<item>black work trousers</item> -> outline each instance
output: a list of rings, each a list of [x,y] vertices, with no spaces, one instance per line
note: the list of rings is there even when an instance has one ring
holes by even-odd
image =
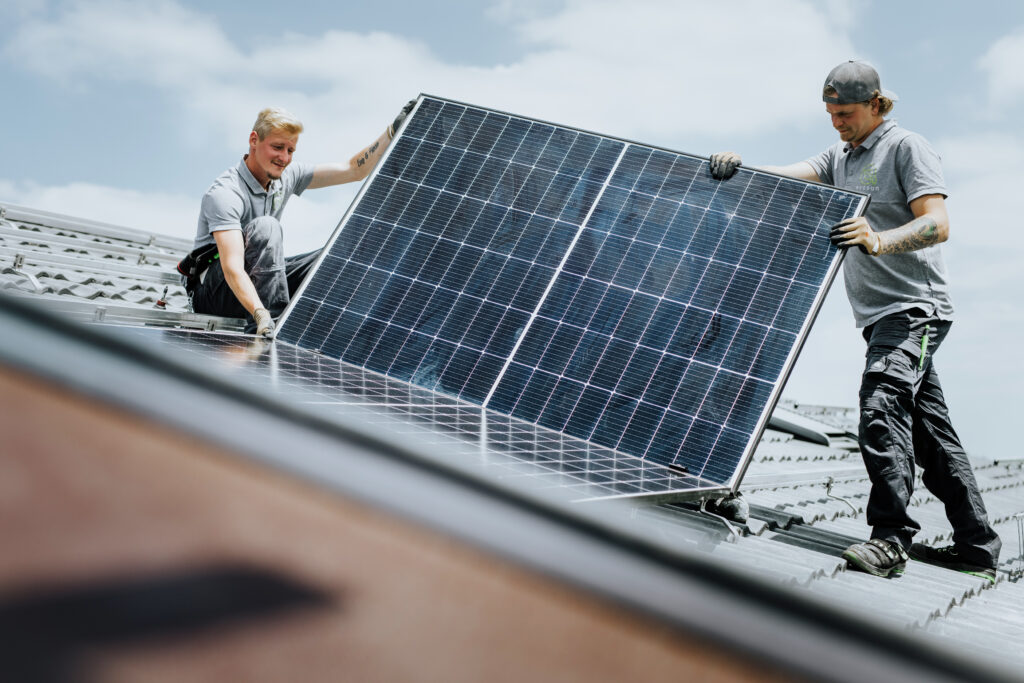
[[[933,360],[934,354],[949,331],[950,323],[930,317],[918,309],[888,315],[863,331],[868,347],[860,394],[860,417],[859,436],[861,451],[872,485],[867,510],[867,523],[872,526],[872,537],[895,542],[908,549],[920,525],[909,516],[908,507],[915,482],[915,465],[921,467],[923,484],[944,504],[947,517],[952,526],[954,546],[965,560],[986,566],[996,567],[1001,546],[1000,539],[990,525],[972,468],[951,422]]]
[[[253,220],[243,228],[243,238],[245,246],[244,265],[263,304],[275,319],[280,316],[316,261],[320,250],[290,257],[283,257],[283,235],[280,223],[273,217],[265,216]],[[225,280],[220,260],[216,259],[207,270],[192,296],[193,311],[200,313],[248,319],[247,331],[255,331],[255,324],[251,316],[240,303]]]

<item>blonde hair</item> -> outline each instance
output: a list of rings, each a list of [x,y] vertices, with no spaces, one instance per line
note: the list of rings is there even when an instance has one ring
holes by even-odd
[[[863,102],[866,104],[876,98],[879,100],[879,114],[884,117],[891,112],[894,106],[894,101],[882,95],[881,91],[876,89],[873,93],[870,99]],[[830,98],[839,96],[837,90],[830,85],[826,85],[823,90],[823,95]]]
[[[303,125],[296,116],[281,108],[269,107],[260,111],[252,129],[261,141],[265,139],[268,134],[275,131],[281,131],[291,135],[297,135],[303,132]]]
[[[877,98],[879,101],[879,115],[886,116],[891,112],[894,106],[894,101],[881,94],[881,91],[876,89],[873,93],[872,98]]]

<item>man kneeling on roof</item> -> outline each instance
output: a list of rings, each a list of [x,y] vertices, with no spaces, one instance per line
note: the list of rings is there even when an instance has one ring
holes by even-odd
[[[283,235],[280,218],[290,196],[307,190],[352,182],[365,179],[378,161],[415,103],[410,101],[381,136],[346,162],[313,165],[291,162],[304,126],[295,116],[280,108],[268,108],[260,111],[249,137],[249,151],[237,165],[221,174],[203,196],[193,251],[179,266],[195,312],[248,319],[246,331],[269,337],[274,332],[274,319],[281,314],[319,256],[320,250],[292,257],[283,256]]]

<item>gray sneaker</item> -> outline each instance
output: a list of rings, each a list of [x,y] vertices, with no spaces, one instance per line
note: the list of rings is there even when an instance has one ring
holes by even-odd
[[[899,576],[904,572],[906,564],[909,558],[905,550],[898,544],[880,539],[870,539],[869,541],[852,545],[843,552],[842,556],[851,566],[873,575],[881,577]]]

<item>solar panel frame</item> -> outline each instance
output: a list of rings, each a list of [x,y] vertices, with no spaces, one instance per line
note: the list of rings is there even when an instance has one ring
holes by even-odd
[[[479,179],[490,159],[483,154],[493,149],[502,149],[502,154],[509,156],[513,162],[503,172],[510,173],[514,171],[527,174],[522,190],[513,200],[507,200],[508,208],[504,215],[510,215],[513,210],[532,211],[544,206],[545,194],[532,187],[530,174],[536,172],[540,182],[551,182],[558,167],[553,162],[560,157],[560,164],[571,162],[579,165],[581,157],[585,156],[587,150],[580,150],[579,154],[574,154],[573,143],[563,131],[569,131],[577,134],[576,140],[580,139],[579,135],[593,136],[603,141],[613,141],[621,144],[621,149],[615,162],[605,177],[598,192],[593,196],[585,215],[577,215],[574,220],[575,232],[570,243],[562,252],[562,257],[555,269],[555,274],[548,282],[524,330],[515,341],[514,345],[508,352],[501,369],[486,396],[472,395],[484,408],[488,408],[494,395],[527,337],[528,333],[538,321],[538,313],[570,259],[579,256],[574,249],[577,243],[585,234],[590,217],[599,209],[599,203],[608,195],[619,195],[622,200],[620,207],[629,203],[629,210],[636,215],[643,211],[644,217],[662,215],[673,198],[681,198],[687,189],[683,187],[685,180],[666,172],[681,158],[693,160],[698,164],[708,162],[699,157],[624,139],[506,113],[429,95],[420,95],[413,111],[410,115],[410,121],[416,121],[416,115],[425,100],[432,100],[444,106],[465,107],[467,112],[472,112],[471,118],[478,119],[461,130],[461,119],[452,129],[445,132],[447,136],[462,136],[460,144],[466,144],[466,149],[460,154],[459,163],[464,165],[453,165],[454,171],[451,177],[456,184],[444,187],[466,192],[466,200],[472,199],[480,202],[501,190],[500,184],[494,185],[494,178],[499,176],[492,167],[489,180],[483,183]],[[749,437],[731,474],[721,483],[728,488],[736,490],[748,466],[754,450],[770,416],[771,410],[777,402],[801,348],[806,340],[806,336],[842,263],[842,254],[832,257],[830,265],[817,288],[809,305],[807,314],[796,329],[785,330],[785,333],[794,335],[795,339],[785,359],[774,359],[776,379],[767,395],[762,394],[756,399],[764,402],[765,408],[760,414],[755,426],[747,432]],[[562,156],[550,154],[546,156],[548,145],[533,157],[522,149],[511,152],[508,138],[501,135],[484,135],[480,133],[488,122],[499,117],[508,117],[508,121],[515,121],[519,127],[526,125],[528,134],[542,135],[549,144],[558,143]],[[327,259],[337,240],[344,238],[344,228],[353,220],[354,212],[368,192],[375,191],[374,181],[388,162],[389,157],[398,147],[406,129],[402,129],[399,133],[358,193],[352,204],[343,216],[312,272],[316,272],[323,261]],[[609,248],[608,253],[621,253],[623,262],[630,256],[629,248],[640,252],[645,248],[639,245],[658,240],[671,228],[669,219],[648,221],[635,221],[637,232],[620,235],[610,235],[605,239],[618,241],[622,248],[618,250]],[[722,236],[721,226],[701,223],[685,247],[695,244],[695,248],[709,250],[709,254],[719,255],[715,251]],[[776,178],[785,181],[799,182],[801,186],[808,185],[817,185],[833,193],[837,192],[859,198],[853,215],[861,215],[866,208],[868,197],[857,193],[843,191],[818,183],[806,183],[756,170],[743,169],[742,173]],[[577,391],[579,383],[563,377],[559,384],[560,389],[563,381],[570,392],[574,392],[580,404],[597,406],[603,399],[591,385],[583,386]],[[657,197],[647,202],[621,187],[614,187],[612,183],[613,174],[621,168],[626,179],[635,175],[635,186],[639,192],[661,193]],[[439,149],[428,148],[428,152],[436,152],[437,159],[449,149],[438,144],[443,141],[441,132],[435,132],[432,128],[440,117],[436,114],[434,119],[426,123],[427,128],[423,135],[421,146],[433,145]],[[580,428],[580,418],[571,412],[566,412],[564,406],[553,406],[550,411],[544,414],[547,421],[556,423],[564,417],[563,427]],[[284,314],[278,328],[283,330],[290,317],[294,315],[297,307],[301,309],[303,296],[313,279],[311,276],[299,290]],[[616,284],[637,286],[642,281],[651,286],[671,287],[672,282],[661,282],[656,271],[649,276],[646,272],[638,277],[635,273],[629,276],[633,279]],[[640,431],[630,413],[630,422],[619,425],[624,440],[628,429],[632,429],[632,438],[642,440],[646,438],[649,444],[654,442],[655,435],[653,431],[643,437],[636,434]],[[380,199],[380,210],[384,219],[396,220],[394,196],[389,194]],[[443,262],[447,259],[459,258],[459,253],[435,250],[420,255],[424,264],[433,255],[436,262]],[[485,207],[477,207],[473,202],[463,201],[468,206],[454,205],[445,207],[438,213],[452,213],[466,210],[483,211]],[[561,372],[566,369],[564,364],[565,358],[552,356],[537,361],[547,363],[546,367]],[[353,290],[350,297],[357,300],[361,291],[373,291],[381,285],[375,279],[364,286],[348,287]],[[752,181],[748,178],[743,184],[742,189],[718,182],[714,187],[716,191],[726,187],[726,193],[744,192]],[[690,259],[700,268],[723,268],[722,264],[706,259],[706,263],[699,263],[702,257],[690,255]],[[736,201],[737,211],[731,219],[736,221],[753,220],[753,216],[742,216],[744,206],[737,196]],[[735,401],[752,400],[748,388],[741,385],[736,387]],[[671,316],[673,309],[666,298],[654,305],[659,312],[664,307],[664,316]],[[402,187],[401,192],[415,201],[418,192],[422,190],[423,186],[418,189]],[[743,300],[735,293],[745,291],[744,287],[749,288],[749,284],[738,280],[732,300]],[[688,429],[692,429],[696,437],[703,437],[699,429],[706,429],[707,421],[703,420],[701,425],[688,425]],[[756,325],[750,325],[742,330],[732,330],[729,336],[742,334],[748,336],[757,332],[750,330]],[[464,329],[451,328],[449,336],[459,335],[456,343],[460,342],[467,333]],[[385,177],[383,184],[389,185],[386,190],[390,193],[399,182]],[[463,221],[448,220],[442,229],[449,229],[451,225],[458,223],[457,227],[464,227],[467,223]],[[446,363],[461,351],[452,344],[448,344],[451,348]],[[629,342],[637,342],[648,331],[644,328]],[[646,230],[643,240],[630,242],[641,230]],[[425,179],[429,177],[430,169],[423,169],[419,178]],[[403,378],[417,384],[418,377],[414,374]],[[686,211],[700,211],[708,207],[690,206]],[[469,319],[480,314],[483,306],[469,314]],[[772,199],[765,203],[764,212],[772,209]],[[427,210],[420,225],[432,219]],[[537,167],[528,172],[525,163],[535,163]],[[547,406],[540,406],[540,411],[533,419],[538,420]],[[802,305],[806,305],[809,292],[803,292]],[[647,260],[651,257],[657,258],[656,249],[646,255]],[[704,292],[695,290],[692,297],[705,296]],[[736,255],[737,264],[744,254],[741,249]],[[527,254],[538,245],[523,247]],[[646,153],[647,157],[640,164],[637,157]],[[781,314],[784,301],[776,312],[776,318]],[[414,169],[411,179],[416,179],[419,169]],[[639,357],[635,363],[642,365],[646,360]],[[766,334],[782,334],[770,328]],[[488,225],[496,228],[498,217]],[[650,335],[665,334],[656,330],[651,330]],[[549,268],[553,266],[549,259],[543,266]],[[368,359],[375,351],[371,348],[366,355]],[[458,319],[467,319],[466,315],[454,315]],[[494,311],[490,310],[485,315],[494,317]],[[762,291],[758,290],[757,296],[766,296]],[[553,205],[548,204],[546,210],[550,212]],[[613,280],[610,275],[606,281],[611,284]],[[692,184],[698,173],[689,179]],[[789,288],[793,288],[797,283],[792,281]],[[494,367],[488,367],[488,372],[493,373]],[[443,368],[438,380],[444,377]],[[557,221],[556,217],[547,217],[552,221]],[[339,268],[339,282],[343,279]],[[351,282],[351,278],[345,278],[346,283]],[[705,219],[712,214],[705,212]],[[528,196],[520,201],[520,195]],[[417,238],[411,237],[411,245]],[[645,363],[650,364],[651,359],[647,358]],[[645,404],[637,404],[636,410]],[[581,178],[577,184],[584,184]],[[460,233],[459,238],[467,238]],[[628,363],[634,356],[630,354]],[[799,209],[795,207],[790,214]],[[615,342],[614,337],[608,345]],[[695,410],[694,417],[696,422],[697,415]],[[521,248],[516,244],[513,249]],[[495,272],[494,277],[501,275]]]

